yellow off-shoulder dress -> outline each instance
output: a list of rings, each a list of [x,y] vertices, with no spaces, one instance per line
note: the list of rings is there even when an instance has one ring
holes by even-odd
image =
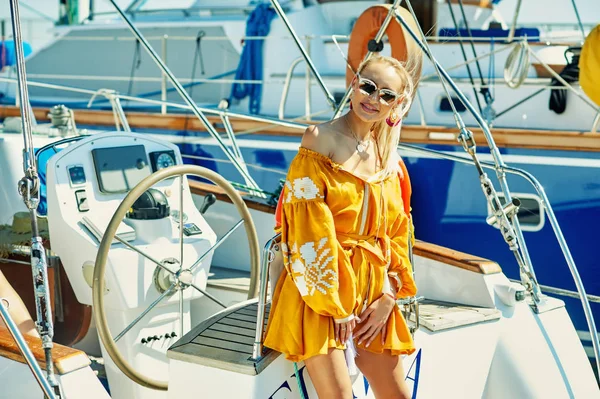
[[[405,213],[399,179],[396,173],[383,178],[380,173],[367,180],[360,178],[322,154],[302,147],[290,166],[285,184],[281,218],[282,248],[286,270],[282,274],[274,291],[265,341],[265,346],[285,354],[287,359],[298,362],[318,354],[327,354],[329,348],[345,349],[344,344],[335,341],[334,323],[349,320],[357,316],[388,289],[391,276],[399,298],[416,295],[416,289],[408,256],[408,244],[411,221]],[[412,338],[401,312],[396,305],[388,320],[385,344],[377,336],[367,348],[364,342],[357,346],[378,354],[389,348],[394,355],[413,353],[414,349]]]

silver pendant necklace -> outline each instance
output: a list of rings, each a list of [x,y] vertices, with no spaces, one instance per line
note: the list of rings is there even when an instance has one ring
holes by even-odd
[[[367,151],[370,143],[370,140],[363,141],[357,140],[358,142],[356,146],[356,150],[360,153],[363,153]]]
[[[350,131],[353,136],[357,142],[356,149],[360,156],[368,155],[367,151],[370,145],[371,141],[369,138],[368,138],[364,140],[359,140],[355,133],[353,131],[349,123],[346,118],[345,116],[344,120]]]

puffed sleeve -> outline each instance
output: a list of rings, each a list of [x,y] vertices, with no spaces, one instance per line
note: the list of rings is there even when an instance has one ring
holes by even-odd
[[[298,154],[290,166],[283,193],[284,198],[282,208],[281,222],[282,246],[285,265],[306,304],[316,313],[334,318],[336,322],[345,322],[354,319],[353,311],[355,302],[355,276],[349,259],[338,242],[336,236],[334,220],[331,211],[326,202],[327,188],[326,180],[321,169],[322,165],[313,158]]]
[[[402,211],[394,224],[390,236],[390,265],[388,271],[388,275],[393,283],[396,298],[403,298],[416,295],[417,289],[413,276],[413,269],[408,255],[409,241],[414,245],[414,229],[411,218]]]

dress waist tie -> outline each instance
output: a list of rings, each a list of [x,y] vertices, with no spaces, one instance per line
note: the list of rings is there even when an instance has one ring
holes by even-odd
[[[367,289],[360,313],[362,313],[366,308],[370,292],[373,270],[373,265],[379,265],[382,267],[387,267],[388,261],[382,250],[382,245],[387,253],[390,240],[388,236],[380,237],[348,233],[336,232],[338,242],[345,248],[353,248],[358,247],[364,250],[367,256],[367,261],[370,265],[368,275]],[[358,372],[354,359],[357,353],[354,344],[352,334],[346,344],[345,356],[350,375],[356,375]]]
[[[390,246],[390,238],[386,235],[383,237],[364,235],[349,233],[336,232],[338,242],[344,247],[348,247],[352,248],[359,247],[365,250],[370,258],[372,264],[377,264],[384,266],[388,264],[388,258],[385,254]]]

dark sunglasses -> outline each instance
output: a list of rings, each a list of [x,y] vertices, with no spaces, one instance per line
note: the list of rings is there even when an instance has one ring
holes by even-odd
[[[363,77],[358,76],[358,89],[366,95],[369,96],[378,91],[378,98],[383,104],[390,105],[400,97],[400,95],[394,91],[387,89],[379,89],[375,82]]]

